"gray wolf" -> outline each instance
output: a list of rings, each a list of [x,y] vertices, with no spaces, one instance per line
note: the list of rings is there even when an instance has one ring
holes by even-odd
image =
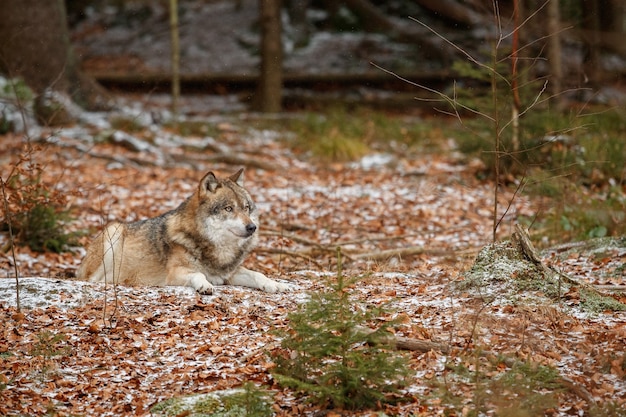
[[[108,225],[92,242],[76,274],[78,279],[94,282],[105,282],[128,285],[165,286],[188,286],[203,294],[212,294],[213,286],[227,284],[249,287],[272,293],[290,290],[291,286],[271,280],[261,273],[249,270],[241,266],[244,259],[258,242],[258,213],[249,193],[243,186],[243,168],[226,179],[218,180],[212,172],[208,172],[201,180],[195,192],[175,209],[157,217],[130,223],[115,222]]]

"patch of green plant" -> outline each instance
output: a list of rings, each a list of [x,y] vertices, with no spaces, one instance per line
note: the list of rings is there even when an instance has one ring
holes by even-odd
[[[518,175],[527,175],[534,170],[542,170],[554,177],[566,177],[580,184],[604,184],[610,179],[619,180],[623,177],[623,169],[626,163],[626,113],[619,109],[613,109],[598,113],[583,115],[560,112],[547,108],[537,108],[523,115],[520,121],[520,136],[519,149],[515,150],[508,131],[502,136],[501,149],[501,171]],[[482,159],[489,171],[493,172],[495,164],[494,144],[490,121],[478,117],[464,121],[465,125],[472,134],[464,133],[456,136],[460,151],[470,155],[477,155]]]
[[[4,375],[0,375],[0,392],[1,392],[7,389],[9,385],[10,385],[14,382],[14,378],[6,378],[8,377]]]
[[[129,133],[135,133],[143,131],[146,128],[142,124],[137,118],[119,115],[111,117],[110,122],[112,128],[116,130],[120,130]]]
[[[626,305],[611,297],[601,295],[581,288],[580,291],[580,307],[585,311],[596,313],[600,313],[608,311],[626,311]]]
[[[241,416],[254,417],[268,417],[273,415],[270,396],[268,392],[252,383],[248,382],[239,389],[169,399],[159,403],[151,408],[151,413],[161,416],[177,416],[182,414],[197,417],[207,416],[216,417],[237,417]]]
[[[24,104],[29,102],[33,100],[34,96],[33,92],[27,84],[20,78],[7,79],[3,77],[0,77],[0,98],[1,98],[13,101],[17,101]]]
[[[613,236],[621,236],[626,235],[626,195],[620,186],[613,186],[607,187],[605,192],[590,193],[585,187],[563,180],[561,187],[556,186],[561,182],[554,180],[554,194],[549,197],[554,199],[549,208],[541,212],[534,221],[537,228],[543,231],[542,236],[547,237],[549,242],[556,241],[564,242],[575,240],[583,240]],[[542,186],[535,184],[530,187],[545,187],[552,182],[548,180]]]
[[[233,411],[227,416],[234,416],[243,415],[253,417],[268,417],[274,415],[270,405],[271,399],[267,391],[260,389],[250,382],[243,385],[243,389],[221,398],[225,408]],[[235,413],[239,409],[239,414]]]
[[[180,120],[175,123],[171,122],[166,123],[165,125],[173,129],[182,136],[217,136],[220,132],[216,125],[205,121],[191,120]]]
[[[384,112],[362,108],[351,109],[337,106],[318,113],[309,113],[300,118],[292,118],[285,123],[286,129],[294,134],[288,144],[297,150],[311,155],[311,157],[321,161],[338,161],[342,162],[355,160],[373,151],[384,152],[403,152],[414,147],[438,149],[442,140],[441,126],[432,126],[433,122],[425,122],[421,120],[412,120],[388,114]]]
[[[66,231],[66,225],[71,219],[69,211],[62,207],[55,192],[51,192],[40,182],[40,178],[25,178],[21,176],[14,176],[8,184],[9,193],[19,205],[21,209],[16,209],[11,218],[11,226],[17,244],[25,245],[37,252],[50,251],[60,253],[74,242],[75,234]],[[5,229],[9,226],[5,217],[4,222]]]
[[[490,173],[495,172],[495,161],[499,160],[500,173],[515,175],[527,175],[530,170],[540,168],[554,175],[567,175],[583,183],[609,179],[622,180],[626,163],[626,111],[621,108],[587,108],[582,111],[560,111],[541,103],[540,96],[543,85],[542,81],[529,79],[529,75],[525,73],[518,74],[522,88],[518,89],[523,113],[520,118],[519,135],[516,144],[511,121],[513,97],[510,71],[506,60],[502,60],[494,66],[497,73],[494,78],[492,70],[466,61],[455,62],[452,69],[466,81],[452,93],[447,94],[455,100],[455,108],[461,115],[466,132],[460,132],[456,137],[460,150],[466,154],[477,155],[482,159]],[[499,133],[500,148],[496,160],[495,145],[496,129]],[[495,79],[495,90],[490,86]]]
[[[494,360],[486,360],[477,353],[473,356],[458,358],[459,362],[453,366],[447,366],[446,376],[433,382],[434,389],[433,397],[441,400],[447,408],[445,415],[456,415],[463,410],[463,415],[474,416],[484,415],[528,417],[542,415],[559,404],[558,395],[563,389],[558,371],[552,367],[530,362],[517,362],[503,370],[503,365],[508,362],[505,357]],[[469,397],[468,392],[473,393]]]
[[[369,146],[367,145],[365,127],[356,117],[350,116],[344,111],[339,111],[326,114],[307,114],[304,118],[291,120],[287,128],[295,133],[295,139],[292,144],[298,149],[311,154],[313,158],[329,161],[348,161],[358,159],[369,152]]]
[[[65,344],[67,338],[65,334],[61,333],[55,333],[48,331],[42,331],[37,334],[37,341],[30,350],[30,355],[40,358],[40,372],[45,379],[45,377],[55,365],[53,359],[59,356],[67,356],[71,352],[71,348]]]
[[[42,181],[42,168],[38,165],[31,162],[33,149],[15,165],[8,178],[2,185],[3,209],[8,207],[8,210],[3,210],[4,218],[0,220],[0,228],[4,230],[11,230],[13,238],[12,244],[25,245],[38,252],[48,251],[61,252],[74,243],[76,234],[67,231],[66,226],[71,220],[70,214],[66,207],[66,196],[59,191],[49,186]]]
[[[1,352],[0,355],[0,359],[5,359],[13,357],[15,355],[11,352],[7,351],[8,352]]]
[[[289,329],[280,332],[282,349],[272,353],[272,357],[277,366],[272,371],[273,378],[281,385],[304,393],[310,401],[324,406],[351,409],[373,408],[382,403],[394,401],[393,395],[407,385],[411,373],[406,356],[394,349],[387,330],[394,323],[376,319],[388,314],[383,307],[374,307],[355,300],[351,295],[351,289],[359,278],[346,279],[341,272],[340,255],[336,281],[328,280],[329,291],[312,294],[310,301],[289,315]],[[375,323],[375,330],[368,330]]]
[[[14,227],[20,242],[24,243],[36,252],[40,252],[49,251],[59,253],[65,250],[70,244],[74,242],[74,235],[66,232],[65,227],[66,222],[70,219],[69,213],[54,206],[42,204],[36,204],[27,211],[16,215],[14,219]]]

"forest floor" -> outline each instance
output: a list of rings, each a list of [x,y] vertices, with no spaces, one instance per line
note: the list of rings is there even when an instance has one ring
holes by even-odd
[[[277,416],[302,415],[465,415],[473,410],[493,414],[515,407],[532,415],[582,415],[595,405],[606,415],[622,415],[626,397],[626,313],[605,310],[584,311],[578,288],[571,287],[556,300],[537,289],[498,291],[503,283],[490,280],[479,292],[460,286],[480,249],[491,242],[494,184],[477,178],[475,164],[460,157],[449,140],[436,153],[409,149],[402,152],[371,154],[351,164],[316,161],[291,149],[286,132],[264,128],[262,115],[216,112],[228,106],[229,97],[186,97],[181,107],[195,110],[194,121],[208,130],[183,135],[172,127],[154,122],[168,101],[164,96],[120,97],[125,106],[120,113],[84,114],[76,127],[31,130],[32,143],[42,146],[30,159],[44,168],[41,180],[63,195],[74,219],[67,227],[84,232],[73,252],[39,254],[21,246],[0,256],[0,322],[0,415],[149,415],[153,405],[176,396],[221,391],[250,381],[266,387],[272,395],[272,407]],[[191,289],[107,287],[71,279],[91,237],[109,220],[138,220],[171,210],[192,193],[197,182],[209,169],[225,176],[246,165],[246,184],[261,211],[260,246],[244,264],[273,278],[296,286],[296,292],[272,295],[245,288],[220,286],[213,295],[196,295]],[[345,254],[344,274],[361,278],[350,294],[370,305],[389,305],[400,322],[394,335],[449,346],[449,350],[407,351],[415,379],[403,393],[406,401],[374,411],[344,412],[307,404],[299,394],[279,387],[271,376],[272,363],[267,353],[278,348],[280,341],[272,330],[288,327],[288,315],[309,299],[309,294],[327,290],[336,270],[336,246]],[[545,263],[587,284],[625,286],[626,242],[616,238],[607,245],[569,245],[542,252]],[[505,187],[499,194],[501,215],[498,239],[509,239],[519,216],[532,217],[542,204]],[[493,385],[514,370],[510,362],[499,357],[556,370],[560,380],[543,386],[529,374],[516,374],[520,387]],[[21,135],[6,134],[0,142],[2,178],[19,159],[25,144]],[[133,120],[133,132],[124,133],[114,128],[122,117]],[[16,309],[15,260],[19,271],[21,312]],[[506,405],[489,396],[490,392],[510,400]],[[1,233],[0,246],[5,247],[9,235]],[[512,273],[505,281],[518,279]]]

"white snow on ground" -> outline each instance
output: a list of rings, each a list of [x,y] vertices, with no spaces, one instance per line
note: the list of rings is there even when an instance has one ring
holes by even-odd
[[[75,280],[66,280],[37,277],[24,277],[19,279],[19,299],[21,307],[28,310],[37,308],[44,309],[51,306],[63,309],[70,309],[81,306],[102,298],[110,292],[104,284],[97,284]],[[178,295],[183,298],[196,298],[195,292],[192,288],[178,287],[153,287],[141,292],[147,300],[155,299],[164,294]],[[17,305],[16,279],[12,278],[0,279],[0,303],[13,307]],[[121,296],[132,292],[133,288],[118,286],[115,291]]]

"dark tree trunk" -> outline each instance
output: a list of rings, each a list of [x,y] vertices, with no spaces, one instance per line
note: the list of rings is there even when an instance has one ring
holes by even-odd
[[[550,1],[547,6],[547,20],[546,25],[548,32],[548,48],[547,52],[550,71],[549,87],[551,95],[551,102],[560,110],[563,106],[563,100],[561,95],[563,82],[562,53],[561,43],[560,22],[560,16],[559,3],[555,1]]]
[[[107,105],[105,91],[94,81],[80,71],[78,62],[73,54],[70,41],[64,0],[1,0],[0,6],[0,71],[11,77],[20,76],[38,94],[47,89],[51,89],[69,94],[79,104],[88,108],[95,108]]]
[[[602,73],[601,69],[600,50],[601,39],[600,32],[600,6],[596,0],[583,0],[583,17],[582,26],[585,34],[584,38],[585,44],[585,54],[583,66],[584,74],[584,80],[587,85],[596,86],[599,84]]]
[[[259,6],[261,30],[261,66],[259,82],[255,99],[255,106],[257,110],[264,112],[278,112],[281,110],[282,92],[282,83],[283,73],[282,66],[283,56],[281,36],[280,0],[259,0]]]

